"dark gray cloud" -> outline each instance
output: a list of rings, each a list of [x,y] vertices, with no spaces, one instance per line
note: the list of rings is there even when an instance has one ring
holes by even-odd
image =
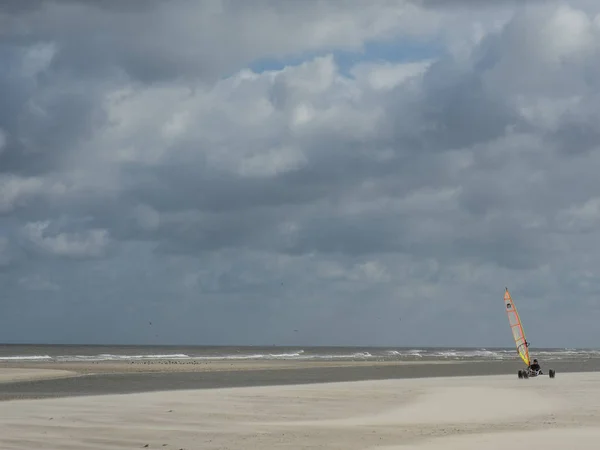
[[[179,80],[196,83],[200,80],[213,81],[259,58],[274,58],[327,49],[358,49],[366,39],[375,39],[397,34],[420,34],[431,29],[432,21],[427,15],[417,12],[400,2],[365,7],[362,2],[354,0],[342,8],[332,2],[284,3],[260,0],[251,4],[228,1],[212,3],[199,3],[182,0],[165,4],[161,2],[117,2],[65,1],[61,0],[32,5],[5,19],[5,41],[26,45],[45,40],[57,43],[57,53],[52,62],[53,69],[78,78],[82,76],[102,78],[122,72],[135,79],[147,83]],[[385,12],[402,12],[395,21],[388,21]],[[343,25],[332,28],[329,21],[334,17]],[[16,6],[8,6],[8,12],[13,12]],[[358,17],[354,12],[359,9],[363,12]]]
[[[468,19],[434,3],[384,2],[365,7],[363,2],[254,2],[251,7],[223,1],[218,9],[192,2],[144,3],[143,8],[119,2],[97,3],[65,0],[20,6],[6,1],[0,8],[0,56],[0,282],[3,291],[0,340],[227,343],[386,344],[510,345],[499,303],[503,287],[509,284],[532,320],[537,341],[559,346],[591,344],[573,334],[578,318],[597,314],[595,269],[599,262],[600,193],[596,94],[600,64],[598,20],[590,3],[518,5],[514,2],[475,10]],[[447,45],[443,55],[414,55],[414,62],[359,61],[349,71],[328,53],[398,38],[397,29],[404,29],[403,39],[439,39]],[[306,60],[275,71],[260,71],[260,60],[302,56]],[[556,313],[565,295],[575,302],[567,322]],[[477,317],[483,325],[473,337],[459,331]],[[160,330],[159,338],[144,328],[150,317]],[[403,316],[402,328],[387,318]],[[421,329],[438,330],[422,338]],[[440,325],[451,316],[453,325]]]

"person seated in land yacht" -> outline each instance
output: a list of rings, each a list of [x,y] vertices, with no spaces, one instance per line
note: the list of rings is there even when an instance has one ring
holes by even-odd
[[[541,367],[539,364],[537,359],[534,359],[532,364],[530,364],[529,369],[534,372],[538,372],[541,373]]]

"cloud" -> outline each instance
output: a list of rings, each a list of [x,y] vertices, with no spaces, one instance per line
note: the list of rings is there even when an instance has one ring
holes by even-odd
[[[0,269],[9,265],[11,261],[11,258],[9,252],[9,242],[7,238],[1,237],[0,238]]]
[[[46,233],[50,226],[50,221],[43,222],[27,223],[23,228],[23,233],[28,240],[38,248],[43,251],[57,256],[73,258],[83,258],[103,256],[105,250],[109,243],[109,239],[107,230],[97,229],[86,230],[85,232],[73,233],[64,232]]]
[[[193,78],[213,80],[230,71],[234,71],[259,58],[275,58],[308,52],[338,49],[345,50],[358,50],[369,40],[388,39],[400,35],[419,36],[436,27],[436,13],[426,13],[411,3],[400,1],[368,5],[356,0],[349,2],[343,7],[331,2],[318,2],[310,0],[302,5],[290,1],[279,5],[269,0],[260,0],[250,5],[226,1],[208,4],[199,4],[182,1],[167,6],[159,2],[146,2],[135,7],[115,2],[99,4],[83,1],[60,1],[44,2],[37,8],[24,9],[29,27],[18,27],[21,22],[9,20],[6,34],[19,38],[19,42],[31,42],[40,37],[56,42],[60,48],[52,65],[63,73],[105,77],[121,70],[135,79],[146,82]],[[170,29],[169,33],[164,35],[155,33],[155,29]],[[136,39],[128,38],[135,29]],[[110,34],[103,33],[108,27],[112,30]],[[220,50],[215,52],[215,42]]]
[[[38,275],[32,276],[25,276],[19,279],[18,282],[24,289],[34,291],[56,291],[60,289],[60,287],[50,281],[45,279]]]
[[[0,130],[0,154],[4,149],[4,148],[6,145],[6,140],[7,140],[5,132],[1,129]]]
[[[51,199],[63,196],[68,191],[67,186],[58,180],[53,180],[49,177],[37,176],[39,177],[23,177],[12,174],[0,174],[0,215],[10,213],[16,209],[30,205],[38,199]]]
[[[594,337],[573,335],[578,318],[598,315],[593,267],[597,265],[598,180],[597,83],[600,67],[598,7],[593,3],[511,2],[475,7],[467,19],[462,13],[467,2],[357,2],[264,2],[245,6],[227,1],[204,5],[187,2],[130,4],[71,1],[41,2],[24,7],[6,2],[0,12],[1,56],[11,69],[0,74],[0,230],[10,251],[11,278],[4,274],[7,310],[36,325],[46,313],[80,318],[80,324],[65,331],[32,332],[39,340],[148,342],[145,317],[161,323],[161,342],[244,343],[367,344],[410,345],[511,345],[499,304],[504,286],[509,284],[537,341],[560,346],[588,345]],[[23,339],[22,331],[5,325],[6,340]],[[484,324],[474,332],[461,331],[470,323]],[[116,332],[104,335],[99,320]],[[568,312],[562,304],[565,297],[573,299]]]

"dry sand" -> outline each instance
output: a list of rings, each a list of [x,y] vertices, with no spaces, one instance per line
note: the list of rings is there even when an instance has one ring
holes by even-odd
[[[0,450],[58,449],[97,450],[148,448],[177,449],[229,449],[264,450],[276,448],[294,449],[471,450],[490,450],[522,447],[569,450],[597,449],[600,441],[600,373],[558,373],[555,379],[543,377],[521,381],[514,375],[369,381],[304,385],[233,388],[0,402]]]

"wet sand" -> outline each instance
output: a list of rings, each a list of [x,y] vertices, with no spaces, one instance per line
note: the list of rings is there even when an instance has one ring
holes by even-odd
[[[481,361],[477,362],[439,361],[424,362],[382,361],[215,361],[198,363],[194,361],[155,361],[151,362],[45,363],[0,364],[0,373],[7,369],[33,370],[37,369],[69,371],[73,377],[53,379],[41,379],[0,384],[0,400],[52,398],[56,397],[135,393],[159,391],[304,384],[430,377],[452,377],[508,374],[517,379],[516,372],[523,366],[517,361]],[[562,361],[543,366],[556,369],[559,378],[561,373],[579,371],[600,371],[600,359],[592,359],[585,361]]]
[[[281,448],[300,449],[444,450],[454,448],[464,450],[497,450],[525,445],[548,450],[577,449],[595,449],[600,438],[600,373],[559,373],[555,379],[543,377],[520,381],[515,374],[479,377],[443,377],[271,386],[176,391],[0,402],[0,446],[3,450],[60,449],[110,450],[143,448],[156,449],[234,449],[257,450]]]
[[[77,376],[77,372],[62,369],[42,369],[20,368],[0,368],[0,383],[9,383],[19,381],[27,381],[44,379],[67,378]]]
[[[105,361],[83,362],[26,362],[0,363],[0,370],[7,368],[34,369],[66,370],[82,374],[119,373],[162,372],[203,372],[226,371],[267,370],[275,370],[309,368],[355,367],[390,367],[409,365],[443,365],[474,364],[470,361],[442,360],[420,361],[407,361],[347,360],[343,361],[329,360],[312,361],[308,360],[238,360],[234,361],[220,360],[205,361],[168,359],[158,359],[147,361]]]

